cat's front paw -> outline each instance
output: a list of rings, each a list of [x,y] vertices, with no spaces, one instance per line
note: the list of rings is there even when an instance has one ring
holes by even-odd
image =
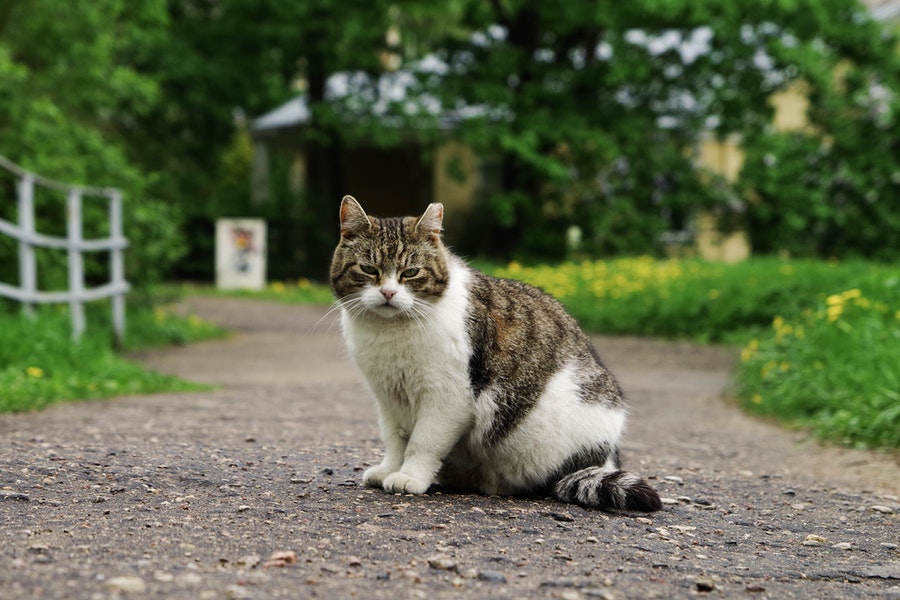
[[[376,466],[366,470],[363,475],[363,482],[366,486],[379,488],[383,487],[383,483],[389,475],[395,471],[383,465]]]
[[[424,481],[413,477],[403,472],[396,472],[385,478],[383,482],[383,487],[387,492],[396,493],[424,494],[430,486],[431,481]]]

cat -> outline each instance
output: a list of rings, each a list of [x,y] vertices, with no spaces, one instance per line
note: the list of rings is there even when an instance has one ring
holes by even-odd
[[[449,489],[472,490],[487,495],[552,496],[559,501],[612,511],[654,511],[662,508],[658,493],[643,479],[620,468],[619,442],[625,423],[626,407],[621,388],[600,360],[589,339],[560,303],[539,289],[521,282],[494,278],[471,268],[441,242],[443,205],[431,203],[420,218],[370,218],[353,196],[344,196],[340,208],[340,240],[331,262],[330,283],[340,309],[344,343],[375,395],[384,450],[383,462],[363,472],[364,484],[395,493],[424,494],[434,483]]]

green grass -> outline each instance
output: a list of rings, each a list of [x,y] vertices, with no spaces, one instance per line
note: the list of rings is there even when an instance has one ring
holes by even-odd
[[[744,406],[751,412],[775,417],[789,424],[812,429],[821,437],[848,445],[866,447],[900,448],[900,309],[900,286],[897,278],[847,289],[840,293],[819,297],[798,315],[775,318],[770,329],[757,339],[753,339],[744,347],[736,378],[737,387]]]
[[[327,305],[333,303],[334,299],[330,287],[302,278],[296,281],[280,281],[272,282],[263,289],[258,291],[242,290],[219,290],[213,287],[185,285],[182,289],[185,294],[192,294],[274,301],[286,303],[303,304],[316,304]]]
[[[87,333],[76,343],[71,338],[71,324],[66,307],[41,307],[34,318],[26,317],[8,307],[0,312],[0,412],[16,412],[39,409],[57,401],[112,397],[117,395],[199,390],[207,388],[172,377],[148,371],[113,351],[111,343],[112,336],[106,304],[102,307],[89,305]],[[222,330],[191,316],[183,317],[166,308],[153,308],[140,304],[129,307],[126,348],[132,350],[145,347],[187,342],[223,335]]]

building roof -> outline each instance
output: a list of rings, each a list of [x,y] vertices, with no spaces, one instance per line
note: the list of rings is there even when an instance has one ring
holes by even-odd
[[[900,0],[862,0],[862,4],[869,9],[876,20],[883,21],[894,21],[900,19]]]

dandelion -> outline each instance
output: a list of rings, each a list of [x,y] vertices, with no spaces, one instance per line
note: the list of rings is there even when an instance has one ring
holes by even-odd
[[[773,321],[773,328],[776,334],[776,339],[780,340],[789,335],[794,331],[792,325],[786,323],[783,317],[779,316],[776,316]]]
[[[270,289],[274,292],[278,294],[284,293],[286,289],[284,283],[280,282],[274,282],[270,285]]]
[[[742,349],[741,354],[741,360],[745,362],[751,359],[758,350],[759,346],[759,341],[756,339],[752,339],[747,346]]]
[[[311,282],[306,278],[300,278],[298,281],[297,285],[300,289],[305,290],[310,288],[311,286]]]
[[[44,371],[40,367],[34,366],[28,366],[25,371],[27,376],[31,378],[36,378],[36,379],[44,377]]]
[[[843,304],[836,304],[828,306],[826,310],[827,319],[829,323],[833,323],[842,315],[843,311]]]
[[[751,397],[751,401],[753,404],[757,404],[757,405],[762,403],[762,398],[760,394],[755,394]]]

